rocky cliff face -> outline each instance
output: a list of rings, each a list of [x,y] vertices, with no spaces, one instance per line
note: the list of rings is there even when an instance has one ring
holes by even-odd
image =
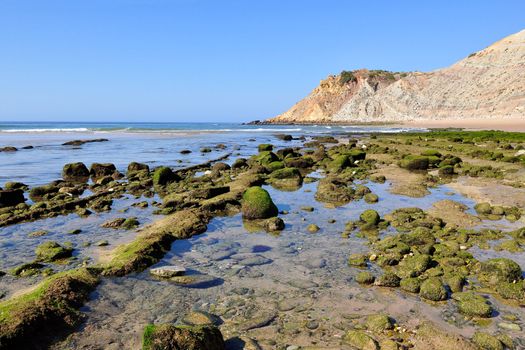
[[[380,71],[359,70],[328,77],[305,98],[297,103],[288,111],[267,121],[274,123],[374,122],[474,118],[525,117],[525,30],[503,39],[483,50],[477,52],[449,67],[426,73],[415,72],[407,73],[395,73]]]

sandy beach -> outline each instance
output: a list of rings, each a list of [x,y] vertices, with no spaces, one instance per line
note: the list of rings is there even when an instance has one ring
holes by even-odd
[[[446,128],[450,127],[463,128],[470,130],[498,130],[520,132],[525,132],[525,114],[523,117],[503,118],[492,119],[484,118],[453,119],[441,120],[430,120],[412,121],[401,124],[404,126],[413,127],[440,128]]]

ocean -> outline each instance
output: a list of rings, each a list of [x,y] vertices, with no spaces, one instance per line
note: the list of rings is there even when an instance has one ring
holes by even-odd
[[[63,165],[72,162],[83,162],[88,166],[92,163],[114,163],[120,171],[124,171],[129,163],[133,161],[148,163],[152,167],[163,164],[178,168],[200,163],[217,158],[229,152],[234,152],[236,156],[251,155],[259,143],[270,143],[291,146],[300,145],[296,141],[286,142],[276,139],[275,134],[290,134],[295,137],[323,134],[360,134],[374,132],[394,133],[420,129],[414,129],[383,126],[270,125],[245,125],[238,123],[130,123],[46,122],[0,122],[0,147],[13,146],[20,149],[16,152],[0,152],[0,186],[7,181],[19,181],[31,185],[41,185],[60,178]],[[74,140],[84,140],[104,138],[109,142],[89,143],[79,146],[64,146],[63,143]],[[212,152],[202,153],[199,149],[210,146]],[[192,150],[191,154],[180,154],[183,149]],[[225,144],[225,149],[214,147],[219,144]],[[30,145],[31,149],[22,149]]]

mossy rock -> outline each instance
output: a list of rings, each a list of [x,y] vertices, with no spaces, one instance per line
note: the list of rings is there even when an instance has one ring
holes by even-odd
[[[66,247],[61,246],[61,245],[54,241],[49,241],[41,244],[36,248],[35,252],[37,256],[37,261],[46,262],[52,262],[57,260],[71,257],[73,249]]]
[[[155,169],[153,175],[153,184],[156,186],[164,186],[171,182],[179,180],[179,178],[171,169],[171,168],[164,166],[162,166]]]
[[[129,176],[140,171],[144,172],[145,173],[149,173],[150,170],[148,165],[143,163],[134,162],[130,162],[127,168],[127,176]]]
[[[364,197],[365,202],[369,203],[369,204],[373,203],[377,203],[379,199],[379,198],[376,194],[372,193],[367,193]]]
[[[444,278],[445,283],[449,286],[450,290],[454,293],[460,292],[462,291],[465,284],[465,277],[458,273],[450,273],[452,274],[445,275]]]
[[[333,159],[328,166],[328,171],[335,173],[340,172],[346,168],[352,165],[350,159],[347,155],[339,155]]]
[[[31,276],[39,273],[40,269],[44,267],[45,266],[40,263],[36,262],[32,262],[28,263],[25,263],[14,268],[9,271],[10,274],[14,276],[18,276],[23,277]]]
[[[367,209],[369,210],[366,210],[360,214],[360,220],[365,223],[371,225],[377,225],[380,221],[380,217],[377,211],[376,211],[372,209]]]
[[[496,290],[501,297],[505,299],[521,300],[525,301],[525,281],[519,281],[515,283],[505,282],[499,282],[496,286]]]
[[[454,175],[455,171],[453,166],[449,165],[443,165],[445,166],[441,166],[438,171],[439,175],[446,176]]]
[[[266,167],[269,171],[273,172],[277,170],[282,169],[286,166],[285,165],[282,161],[276,161],[269,163]]]
[[[492,209],[490,204],[485,202],[481,203],[479,203],[474,206],[475,211],[479,214],[487,215],[492,213]]]
[[[356,276],[355,279],[357,283],[367,285],[374,283],[375,277],[370,272],[366,271],[361,271],[363,272],[359,272]]]
[[[254,186],[249,188],[244,192],[242,200],[242,210],[243,218],[250,220],[257,219],[264,219],[272,217],[277,216],[278,212],[277,208],[273,202],[268,192],[262,188],[258,186]]]
[[[480,349],[485,350],[504,350],[504,347],[502,343],[495,337],[487,333],[483,332],[477,332],[473,335],[472,340]]]
[[[401,279],[395,274],[391,272],[385,272],[384,274],[377,278],[376,277],[375,285],[379,286],[388,287],[399,287]]]
[[[143,333],[142,346],[142,350],[177,350],[181,349],[188,350],[225,350],[225,345],[222,335],[218,328],[211,326],[177,326],[169,324],[159,325],[153,325],[151,324],[146,326]]]
[[[409,155],[407,156],[406,156],[399,162],[399,166],[408,170],[425,170],[429,168],[429,158],[425,156]]]
[[[345,334],[343,338],[343,342],[349,345],[358,349],[365,350],[379,350],[379,346],[376,340],[363,331],[355,330],[350,330]]]
[[[430,266],[432,260],[430,256],[425,254],[420,254],[412,256],[408,256],[399,263],[396,273],[399,277],[403,278],[418,277],[427,270]]]
[[[264,166],[266,166],[271,163],[276,161],[280,161],[277,155],[270,151],[263,151],[256,155],[251,157],[250,159],[250,163],[255,163]]]
[[[419,295],[423,298],[432,301],[441,301],[447,299],[447,292],[444,286],[439,278],[435,277],[430,277],[424,281],[421,285]]]
[[[422,152],[421,153],[422,156],[428,156],[441,157],[442,155],[438,150],[428,149]]]
[[[351,201],[353,197],[355,191],[351,188],[347,186],[345,182],[337,178],[333,177],[325,177],[318,182],[317,191],[315,197],[317,201],[329,203],[336,205],[342,205],[347,203]]]
[[[518,281],[522,279],[522,271],[520,267],[517,263],[512,260],[505,258],[493,258],[495,259],[490,259],[481,263],[480,271],[478,277],[480,281],[486,284],[491,285],[495,285],[501,282],[511,282]]]
[[[414,293],[419,293],[421,285],[421,280],[417,278],[402,278],[400,282],[400,288],[405,291],[407,292]]]
[[[69,163],[65,165],[64,166],[62,172],[62,177],[66,180],[71,180],[75,181],[80,180],[87,180],[88,177],[89,179],[90,173],[88,169],[85,164],[81,162],[76,162],[78,163]]]
[[[461,314],[471,317],[476,317],[487,318],[492,317],[493,309],[486,299],[479,295],[472,292],[460,292],[452,294],[452,298],[457,302],[458,309]]]
[[[361,267],[365,267],[367,264],[368,258],[366,255],[362,254],[351,254],[348,259],[348,263],[350,266]]]
[[[268,151],[272,151],[273,149],[273,145],[269,144],[259,144],[258,146],[258,150],[259,152]]]
[[[126,220],[122,223],[121,227],[127,230],[129,230],[135,228],[140,225],[140,223],[137,219],[136,217],[132,217],[125,219]]]
[[[315,224],[311,224],[307,226],[307,231],[311,233],[315,233],[319,231],[320,230],[319,226],[318,226]]]
[[[394,328],[394,323],[393,321],[388,315],[384,314],[374,314],[376,315],[371,315],[367,316],[366,320],[365,325],[367,329],[373,332],[382,332],[388,330],[390,330]]]

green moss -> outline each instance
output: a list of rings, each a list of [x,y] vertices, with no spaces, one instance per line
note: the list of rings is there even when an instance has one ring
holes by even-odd
[[[419,294],[422,298],[433,301],[439,301],[447,299],[447,292],[440,279],[436,277],[430,277],[424,281],[421,285]]]
[[[369,315],[366,319],[365,325],[368,330],[375,332],[384,332],[382,331],[393,329],[393,322],[391,318],[387,315],[385,314],[377,314],[375,315]]]
[[[522,272],[520,266],[515,262],[509,259],[505,258],[494,258],[481,263],[480,273],[478,277],[481,282],[491,285],[495,285],[501,282],[512,282],[516,281],[521,280],[522,276]]]
[[[364,284],[366,285],[371,284],[374,282],[375,278],[370,272],[366,271],[362,271],[357,274],[355,278],[356,282],[357,282],[360,284]]]
[[[376,194],[372,193],[367,193],[364,197],[365,202],[370,203],[374,203],[378,202],[379,198]]]
[[[450,273],[452,274],[445,275],[444,278],[445,283],[449,286],[450,290],[454,293],[461,292],[465,283],[465,277],[458,273]]]
[[[424,156],[411,155],[407,155],[409,156],[405,156],[399,163],[399,166],[408,170],[424,170],[428,169],[429,165],[430,165],[429,158]]]
[[[524,300],[525,298],[525,283],[522,281],[516,283],[504,282],[499,282],[496,286],[496,290],[500,296],[505,299]]]
[[[177,180],[177,176],[171,169],[171,168],[164,166],[162,166],[155,169],[153,175],[153,184],[157,186],[164,186],[171,182],[175,181]]]
[[[61,246],[61,245],[54,241],[49,241],[39,245],[36,249],[35,252],[37,256],[37,261],[48,262],[52,262],[57,260],[66,258],[71,257],[72,251],[73,249],[66,247]]]
[[[377,211],[370,209],[369,209],[360,214],[360,220],[366,223],[367,224],[373,225],[377,225],[380,221],[380,217]]]
[[[423,254],[418,254],[420,255],[408,256],[400,262],[396,272],[397,275],[402,278],[416,277],[419,276],[429,268],[432,260],[429,255]]]
[[[353,254],[349,256],[348,260],[348,264],[351,266],[361,267],[365,267],[367,263],[368,259],[366,255],[362,254]]]
[[[282,169],[286,166],[285,165],[282,161],[276,161],[269,163],[266,167],[269,171],[273,172],[277,170]]]
[[[379,346],[377,341],[363,331],[355,330],[350,330],[343,336],[343,341],[347,344],[358,349],[369,350],[379,350]]]
[[[429,156],[440,157],[442,156],[440,152],[438,150],[428,149],[422,152],[421,153],[422,156]]]
[[[399,287],[400,283],[400,279],[396,274],[387,271],[382,275],[376,279],[375,284],[379,286],[390,287]]]
[[[14,268],[9,271],[11,275],[25,277],[34,275],[39,273],[39,271],[44,265],[41,264],[37,262],[32,262],[28,263],[25,263]]]
[[[405,291],[412,293],[419,293],[421,285],[421,283],[420,279],[416,278],[402,278],[400,282],[400,288]]]
[[[503,344],[495,337],[487,333],[481,332],[476,332],[472,338],[472,341],[482,349],[485,350],[503,350],[504,348]]]
[[[268,151],[272,151],[273,149],[273,145],[269,144],[259,144],[258,146],[258,150],[259,152]]]
[[[258,186],[248,188],[243,195],[242,205],[242,209],[243,217],[247,219],[262,219],[277,216],[278,212],[277,208],[273,202],[268,192],[260,187]]]
[[[459,312],[466,316],[475,317],[488,318],[492,316],[493,310],[490,304],[488,304],[487,300],[481,296],[472,292],[461,292],[452,294],[452,298],[457,302]]]
[[[351,166],[350,158],[346,155],[338,155],[338,156],[334,158],[334,159],[328,166],[328,170],[333,173],[339,172],[350,166]]]

